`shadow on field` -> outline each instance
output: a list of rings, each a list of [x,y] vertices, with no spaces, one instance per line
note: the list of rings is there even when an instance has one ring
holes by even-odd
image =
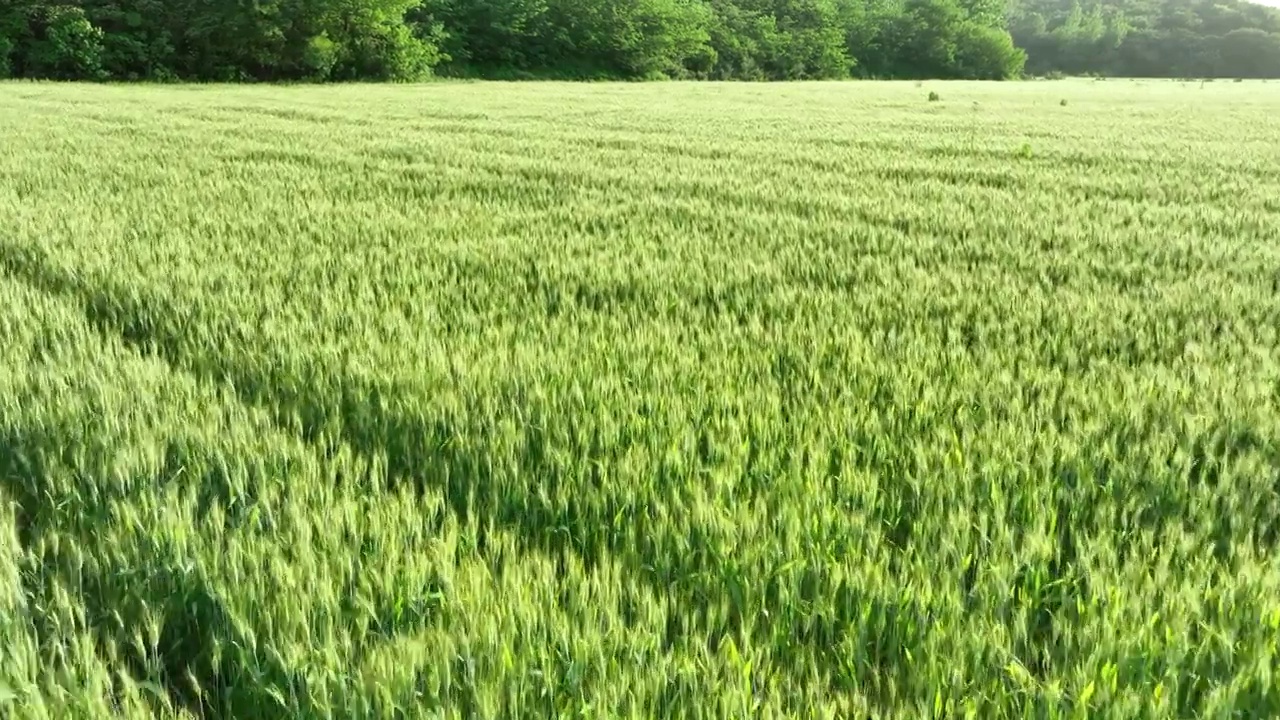
[[[113,505],[128,501],[128,495],[80,474],[61,457],[76,451],[55,428],[0,429],[0,485],[16,500],[17,532],[28,567],[23,571],[24,589],[35,607],[50,609],[31,618],[43,655],[53,657],[57,644],[71,640],[69,632],[89,631],[94,638],[98,655],[109,668],[116,661],[139,683],[160,689],[150,702],[185,709],[197,718],[297,718],[273,689],[302,687],[280,660],[254,652],[252,639],[244,635],[198,568],[177,566],[178,551],[156,553],[156,547],[118,547],[109,533]],[[85,628],[59,626],[52,610],[69,597],[81,602]],[[166,466],[159,476],[178,477],[178,468]],[[76,478],[61,489],[53,479]],[[133,483],[133,487],[156,487],[153,481]],[[148,628],[158,628],[158,635],[146,640]],[[124,567],[111,562],[123,558]]]

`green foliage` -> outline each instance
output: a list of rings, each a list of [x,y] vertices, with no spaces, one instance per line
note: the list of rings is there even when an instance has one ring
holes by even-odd
[[[711,76],[717,79],[763,80],[772,77],[777,67],[776,59],[784,53],[785,40],[778,28],[777,18],[769,14],[744,8],[735,2],[713,0],[711,5],[713,16],[709,31],[710,44],[715,54],[715,61],[710,71]]]
[[[497,77],[634,78],[678,77],[761,80],[867,77],[1000,79],[1053,73],[1193,77],[1264,77],[1280,75],[1280,14],[1239,0],[1191,0],[1124,0],[1116,5],[1089,0],[1030,0],[1012,5],[1004,0],[418,0],[84,0],[75,4],[49,5],[20,0],[0,10],[0,69],[21,77],[228,80],[417,80],[435,73]]]
[[[757,75],[769,79],[847,78],[855,61],[850,57],[838,4],[830,0],[721,0],[712,4],[716,25],[713,45],[719,58],[733,58],[719,75],[734,78],[741,67],[745,76]]]
[[[454,68],[476,70],[487,68],[512,68],[527,69],[547,61],[542,31],[547,25],[548,0],[427,0],[409,16],[418,26],[438,26],[442,37],[441,46],[450,58]]]
[[[337,50],[337,61],[332,71],[336,79],[417,80],[426,77],[440,60],[439,50],[429,39],[415,33],[405,21],[407,14],[420,5],[419,0],[304,0],[297,5],[297,18],[291,25],[296,28],[305,24],[331,39]]]
[[[437,22],[446,38],[445,45],[453,63],[446,70],[455,74],[510,75],[512,71],[538,74],[589,77],[641,78],[706,73],[715,60],[708,43],[709,12],[702,0],[510,0],[491,2],[487,0],[428,0],[414,16],[417,22]]]
[[[331,79],[334,68],[340,60],[341,50],[337,43],[333,42],[325,33],[311,37],[308,41],[302,55],[302,64],[307,70],[306,74],[310,79],[321,81]]]
[[[1280,717],[1280,563],[1280,368],[1277,177],[1280,85],[1218,83],[1210,103],[1194,85],[948,82],[945,103],[927,104],[914,82],[760,86],[683,84],[346,86],[315,88],[0,85],[0,696],[0,715],[17,720],[148,718],[1098,718]]]
[[[677,75],[683,72],[686,61],[697,58],[703,61],[708,57],[707,9],[700,0],[551,0],[551,17],[556,26],[574,28],[567,35],[568,45],[558,49],[560,55],[584,63],[592,62],[619,76],[643,78],[658,75]],[[596,27],[579,23],[582,18],[594,18]]]
[[[28,32],[28,17],[27,10],[15,3],[4,7],[0,7],[0,80],[9,77],[13,71],[13,58],[17,51],[21,42]]]
[[[80,4],[92,24],[103,31],[103,69],[108,77],[127,80],[162,79],[175,73],[175,41],[181,42],[181,35],[175,37],[174,27],[181,27],[170,3],[165,0],[81,0]]]
[[[959,77],[968,79],[997,80],[1012,78],[1020,76],[1026,61],[1026,52],[1015,46],[1009,33],[1003,29],[982,25],[975,22],[963,22],[958,25],[955,37],[955,74]]]
[[[1028,50],[1028,70],[1035,75],[1057,70],[1076,75],[1087,75],[1212,78],[1217,77],[1280,77],[1280,10],[1241,0],[1123,0],[1115,2],[1068,0],[1027,0],[1018,6],[1009,24],[1018,45]]]
[[[103,31],[91,24],[81,8],[69,5],[54,5],[33,10],[31,16],[31,37],[27,44],[23,66],[25,74],[30,77],[60,79],[97,78],[102,74],[103,46]]]
[[[1280,31],[1268,32],[1258,28],[1237,28],[1223,35],[1217,47],[1217,56],[1220,62],[1217,74],[1220,77],[1238,76],[1244,78],[1280,77]]]
[[[905,0],[901,14],[887,18],[877,36],[876,45],[880,52],[878,57],[864,59],[862,63],[875,76],[936,78],[1003,79],[1020,76],[1026,55],[1015,46],[1005,30],[986,25],[968,15],[968,11],[954,0]]]
[[[425,77],[442,58],[431,26],[418,27],[405,22],[409,12],[418,6],[417,0],[274,0],[252,4],[219,0],[85,0],[75,6],[24,6],[0,16],[0,36],[14,38],[15,69],[21,77],[142,79],[245,80],[336,79],[409,80]]]
[[[958,0],[959,4],[968,20],[986,28],[1003,29],[1007,27],[1007,15],[1010,9],[1016,4],[1014,0]]]
[[[76,5],[78,35],[64,37],[59,51],[75,55],[53,61],[40,28],[28,28],[38,6],[25,4],[7,12],[20,18],[10,34],[17,75],[85,79],[100,75],[115,79],[266,80],[416,80],[434,73],[496,77],[679,78],[798,80],[848,77],[852,74],[883,77],[1003,78],[1018,75],[1020,58],[1000,29],[1001,0],[907,0],[906,4],[872,0],[264,0],[84,0]]]

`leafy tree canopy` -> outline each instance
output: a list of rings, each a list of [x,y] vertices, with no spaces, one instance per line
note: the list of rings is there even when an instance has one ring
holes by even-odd
[[[65,79],[274,81],[413,80],[433,74],[492,77],[639,78],[666,77],[763,80],[866,77],[1002,79],[1028,72],[1102,73],[1118,75],[1280,77],[1280,12],[1238,0],[1054,0],[42,0],[12,0],[0,9],[0,76]]]

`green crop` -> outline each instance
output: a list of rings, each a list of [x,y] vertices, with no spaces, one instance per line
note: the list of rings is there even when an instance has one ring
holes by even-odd
[[[930,104],[914,84],[700,85],[445,84],[416,87],[148,87],[0,84],[0,716],[20,718],[712,717],[1055,718],[1264,717],[1280,714],[1280,159],[1280,90],[1259,84],[1066,83],[933,84],[948,101]]]

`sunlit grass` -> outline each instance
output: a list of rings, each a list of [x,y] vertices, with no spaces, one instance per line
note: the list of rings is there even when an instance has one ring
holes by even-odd
[[[1280,154],[1280,86],[1109,81],[1010,84],[616,85],[443,84],[424,87],[162,88],[0,84],[0,714],[26,717],[1209,717],[1280,714],[1280,565]]]

